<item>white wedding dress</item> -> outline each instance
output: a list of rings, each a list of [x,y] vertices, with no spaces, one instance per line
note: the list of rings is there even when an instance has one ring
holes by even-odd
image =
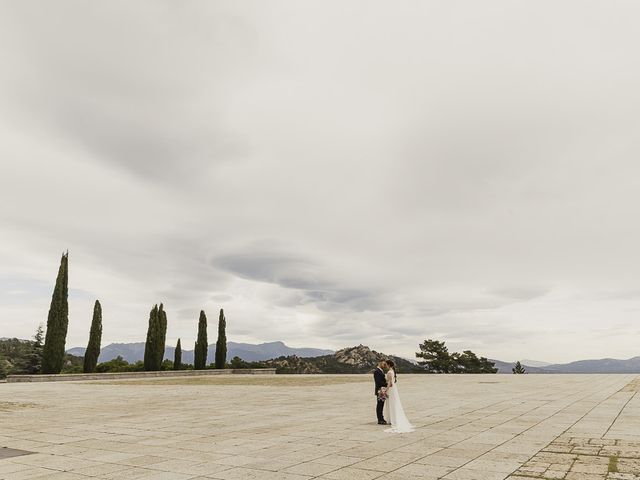
[[[386,418],[391,422],[391,428],[385,430],[385,432],[392,433],[407,433],[412,432],[414,428],[409,421],[404,412],[401,402],[394,370],[390,369],[386,374],[387,388],[387,395],[388,397],[385,403]]]

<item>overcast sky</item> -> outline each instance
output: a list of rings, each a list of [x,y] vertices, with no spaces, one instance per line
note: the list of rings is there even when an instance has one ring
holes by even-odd
[[[454,351],[469,348],[485,356],[507,360],[530,358],[555,362],[610,356],[622,359],[640,354],[640,55],[639,2],[629,1],[300,1],[13,1],[0,3],[0,336],[30,337],[46,317],[61,252],[70,250],[70,320],[67,346],[86,346],[94,299],[103,302],[104,343],[144,341],[150,307],[164,301],[169,316],[168,344],[180,337],[186,348],[194,342],[199,311],[203,308],[214,326],[220,306],[226,309],[229,341],[259,342],[281,340],[293,346],[339,348],[363,343],[380,351],[412,357],[423,338],[444,339]]]

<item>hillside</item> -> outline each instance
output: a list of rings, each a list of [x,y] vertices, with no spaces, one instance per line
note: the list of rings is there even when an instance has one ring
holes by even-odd
[[[38,373],[41,362],[41,348],[37,348],[36,344],[33,340],[29,340],[14,338],[3,338],[0,339],[0,379],[10,374],[29,374]],[[82,365],[83,361],[82,357],[66,353],[64,360],[64,364],[63,371],[67,369],[71,369]]]
[[[394,360],[398,373],[425,373],[422,368],[402,358],[373,351],[368,346],[359,345],[359,346],[346,348],[338,351],[333,354],[309,358],[301,358],[297,356],[283,356],[279,358],[258,362],[260,366],[276,368],[278,373],[329,373],[334,374],[345,373],[354,374],[371,372],[377,365],[379,361],[390,358]]]

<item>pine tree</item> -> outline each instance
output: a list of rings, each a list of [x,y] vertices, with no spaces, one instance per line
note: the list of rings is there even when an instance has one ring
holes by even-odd
[[[208,350],[207,327],[207,320],[205,312],[201,309],[198,325],[198,333],[194,351],[194,369],[198,370],[205,369]]]
[[[156,366],[156,349],[158,334],[158,307],[156,303],[150,312],[144,356],[144,371],[150,371],[159,370]]]
[[[457,365],[459,354],[450,354],[444,342],[428,339],[418,346],[421,351],[416,353],[416,357],[423,359],[417,362],[425,367],[429,373],[455,373],[459,370]]]
[[[490,360],[485,357],[480,357],[480,372],[477,373],[487,373],[494,374],[498,372],[498,368],[495,367],[495,362],[490,361]]]
[[[174,357],[173,369],[176,370],[181,370],[182,366],[182,357],[181,342],[179,337],[175,348]]]
[[[521,361],[517,361],[515,365],[512,369],[513,374],[522,374],[526,373],[526,370],[525,369],[520,362]]]
[[[42,324],[40,324],[37,329],[34,339],[31,352],[28,357],[26,373],[31,374],[36,374],[40,373],[42,365],[42,354],[43,348],[44,332]]]
[[[425,370],[430,373],[443,373],[447,374],[460,373],[490,373],[495,374],[498,370],[493,362],[484,357],[479,357],[472,351],[466,350],[461,353],[456,352],[450,353],[444,342],[428,339],[418,346],[421,351],[416,353],[416,357],[419,358],[418,364],[424,366]]]
[[[89,339],[86,351],[85,350],[83,370],[84,373],[94,373],[100,353],[102,330],[102,311],[100,302],[96,299],[94,306],[93,316],[89,335]]]
[[[62,369],[64,361],[66,337],[68,326],[68,252],[62,255],[48,316],[45,343],[43,348],[42,367],[41,369],[43,373],[54,374],[60,373]]]
[[[450,355],[453,360],[452,365],[453,367],[451,373],[482,373],[480,360],[475,353],[469,350],[464,350],[461,354],[456,352]]]
[[[227,352],[226,329],[226,320],[224,314],[223,309],[220,309],[219,321],[218,328],[218,339],[216,344],[215,361],[215,365],[216,369],[221,369],[225,368]]]

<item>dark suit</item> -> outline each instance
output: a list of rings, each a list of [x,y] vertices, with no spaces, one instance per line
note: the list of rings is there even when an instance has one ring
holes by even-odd
[[[376,398],[381,388],[387,387],[387,384],[384,372],[378,367],[374,371],[375,392]],[[378,400],[376,407],[376,412],[379,423],[380,422],[384,421],[383,411],[384,405],[384,400]]]

